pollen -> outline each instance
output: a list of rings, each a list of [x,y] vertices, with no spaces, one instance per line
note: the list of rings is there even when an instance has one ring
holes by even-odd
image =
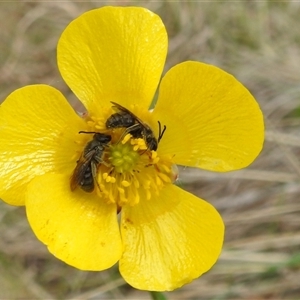
[[[151,200],[154,196],[158,196],[163,187],[174,182],[178,176],[178,171],[173,162],[173,158],[168,156],[161,156],[157,151],[149,149],[149,145],[146,144],[145,137],[141,134],[142,138],[137,138],[126,132],[124,128],[106,128],[106,120],[115,112],[111,107],[102,112],[101,117],[88,114],[84,116],[87,126],[83,131],[87,134],[78,134],[78,140],[74,143],[86,150],[86,145],[96,145],[98,153],[96,157],[92,156],[96,153],[94,148],[90,147],[88,154],[76,153],[75,157],[83,157],[81,164],[88,156],[93,167],[91,169],[92,173],[84,174],[87,176],[93,176],[94,184],[94,190],[98,196],[107,203],[112,203],[117,204],[119,210],[125,205],[133,206],[144,200]],[[110,136],[111,138],[107,145],[97,144],[89,144],[94,137],[89,135],[97,132]],[[137,115],[143,115],[147,121],[147,115],[149,118],[149,111],[144,116],[140,110]],[[74,181],[74,187],[76,182]]]
[[[143,138],[139,138],[135,139],[128,133],[122,140],[111,144],[105,157],[106,163],[101,165],[98,171],[97,179],[99,188],[96,193],[108,203],[115,203],[120,207],[127,205],[133,206],[137,204],[142,200],[150,200],[154,194],[158,195],[160,190],[167,184],[172,183],[174,177],[171,158],[161,158],[155,150],[149,151]]]

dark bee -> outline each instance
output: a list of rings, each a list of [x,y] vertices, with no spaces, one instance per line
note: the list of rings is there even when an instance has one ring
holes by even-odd
[[[75,190],[78,185],[86,192],[92,192],[94,189],[94,184],[97,173],[97,168],[99,164],[103,163],[102,159],[105,148],[111,140],[111,136],[105,134],[94,132],[87,132],[81,131],[78,133],[94,134],[93,139],[87,143],[81,156],[78,161],[71,178],[70,185],[71,191]]]
[[[125,135],[129,133],[135,138],[142,138],[144,139],[149,150],[157,150],[158,145],[166,129],[165,124],[162,131],[161,124],[158,120],[159,128],[159,134],[157,140],[152,130],[149,126],[127,109],[119,104],[111,101],[115,108],[119,110],[118,112],[113,114],[107,119],[106,124],[106,128],[110,129],[115,128],[120,128],[125,127],[126,129],[122,135],[120,139],[122,139]]]

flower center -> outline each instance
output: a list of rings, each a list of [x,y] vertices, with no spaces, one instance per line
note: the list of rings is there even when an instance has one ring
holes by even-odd
[[[115,203],[120,208],[124,205],[137,205],[141,199],[145,199],[149,200],[154,195],[158,195],[160,191],[166,184],[170,184],[177,179],[177,170],[172,161],[172,157],[166,156],[159,156],[157,151],[150,150],[144,136],[141,138],[135,138],[129,133],[124,136],[125,128],[121,128],[105,129],[105,121],[88,116],[87,122],[90,129],[85,133],[94,132],[102,132],[111,138],[110,142],[104,147],[96,141],[97,149],[98,153],[96,162],[89,170],[93,171],[94,189],[98,196],[108,203]],[[84,142],[90,149],[94,145],[87,140],[85,134]],[[105,139],[105,137],[100,136],[99,139]],[[107,115],[111,114],[110,111]]]
[[[119,143],[111,146],[109,160],[112,165],[117,173],[119,173],[130,172],[134,170],[134,168],[138,161],[140,157],[139,153],[133,149],[132,145],[128,143]]]
[[[136,139],[132,138],[128,133],[121,142],[112,144],[108,150],[105,161],[99,168],[97,179],[99,187],[97,192],[100,197],[111,203],[115,203],[120,207],[126,204],[133,205],[139,203],[140,199],[151,199],[153,193],[158,195],[161,188],[166,184],[171,184],[174,177],[174,171],[171,159],[161,159],[158,155],[156,151],[148,151],[144,140],[140,138]]]

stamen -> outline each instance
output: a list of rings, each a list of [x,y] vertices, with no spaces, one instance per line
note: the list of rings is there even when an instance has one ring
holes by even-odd
[[[97,167],[97,184],[95,184],[95,188],[97,195],[107,203],[114,203],[120,208],[124,205],[129,205],[134,206],[144,199],[149,200],[154,196],[158,196],[160,191],[165,185],[170,184],[178,178],[178,170],[174,168],[172,158],[160,156],[157,151],[149,150],[148,146],[143,138],[135,138],[130,134],[126,134],[122,141],[120,138],[124,132],[124,128],[116,129],[105,129],[105,120],[109,117],[97,118],[94,116],[88,116],[86,132],[99,132],[111,135],[111,140],[109,144],[105,149],[101,158],[101,161]],[[89,135],[79,135],[77,145],[86,145]],[[113,112],[108,110],[107,116]]]
[[[101,130],[103,128],[101,126],[97,125],[95,125],[95,129],[97,130]]]
[[[130,183],[128,181],[124,180],[120,183],[125,187],[129,187],[130,185]]]
[[[128,143],[126,142],[129,141],[132,136],[130,135],[132,134],[127,134],[122,141],[122,144]]]
[[[98,193],[103,199],[110,203],[116,203],[121,207],[126,204],[135,205],[143,198],[149,200],[151,199],[153,194],[158,195],[160,190],[167,184],[171,183],[173,179],[173,175],[171,171],[172,165],[172,161],[168,159],[161,159],[156,151],[148,151],[144,139],[139,138],[135,139],[129,134],[124,137],[122,141],[111,145],[108,150],[107,161],[110,167],[101,165],[99,172],[103,172],[98,178],[102,192]]]
[[[93,121],[87,121],[87,125],[90,127],[94,127],[95,122]]]

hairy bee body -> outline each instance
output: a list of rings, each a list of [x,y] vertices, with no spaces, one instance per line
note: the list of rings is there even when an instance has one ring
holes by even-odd
[[[127,128],[133,126],[135,123],[135,118],[130,114],[120,111],[122,112],[119,112],[112,114],[106,122],[106,128],[110,129],[113,128],[118,128],[125,127]]]
[[[139,118],[127,109],[119,104],[111,101],[111,102],[118,111],[117,113],[113,114],[107,119],[106,124],[106,129],[120,128],[124,127],[126,129],[122,135],[121,140],[126,134],[130,133],[134,138],[142,138],[144,139],[149,150],[157,150],[158,144],[164,133],[166,129],[166,125],[161,132],[161,125],[159,121],[159,136],[157,140],[152,130],[149,125],[144,122]]]
[[[111,136],[105,134],[94,132],[79,132],[82,133],[94,133],[93,139],[86,145],[83,152],[78,161],[71,178],[70,185],[71,190],[74,191],[78,186],[82,188],[85,192],[93,192],[95,185],[95,180],[97,173],[97,169],[99,165],[103,162],[102,158],[103,158],[104,151],[108,144],[111,140]]]

